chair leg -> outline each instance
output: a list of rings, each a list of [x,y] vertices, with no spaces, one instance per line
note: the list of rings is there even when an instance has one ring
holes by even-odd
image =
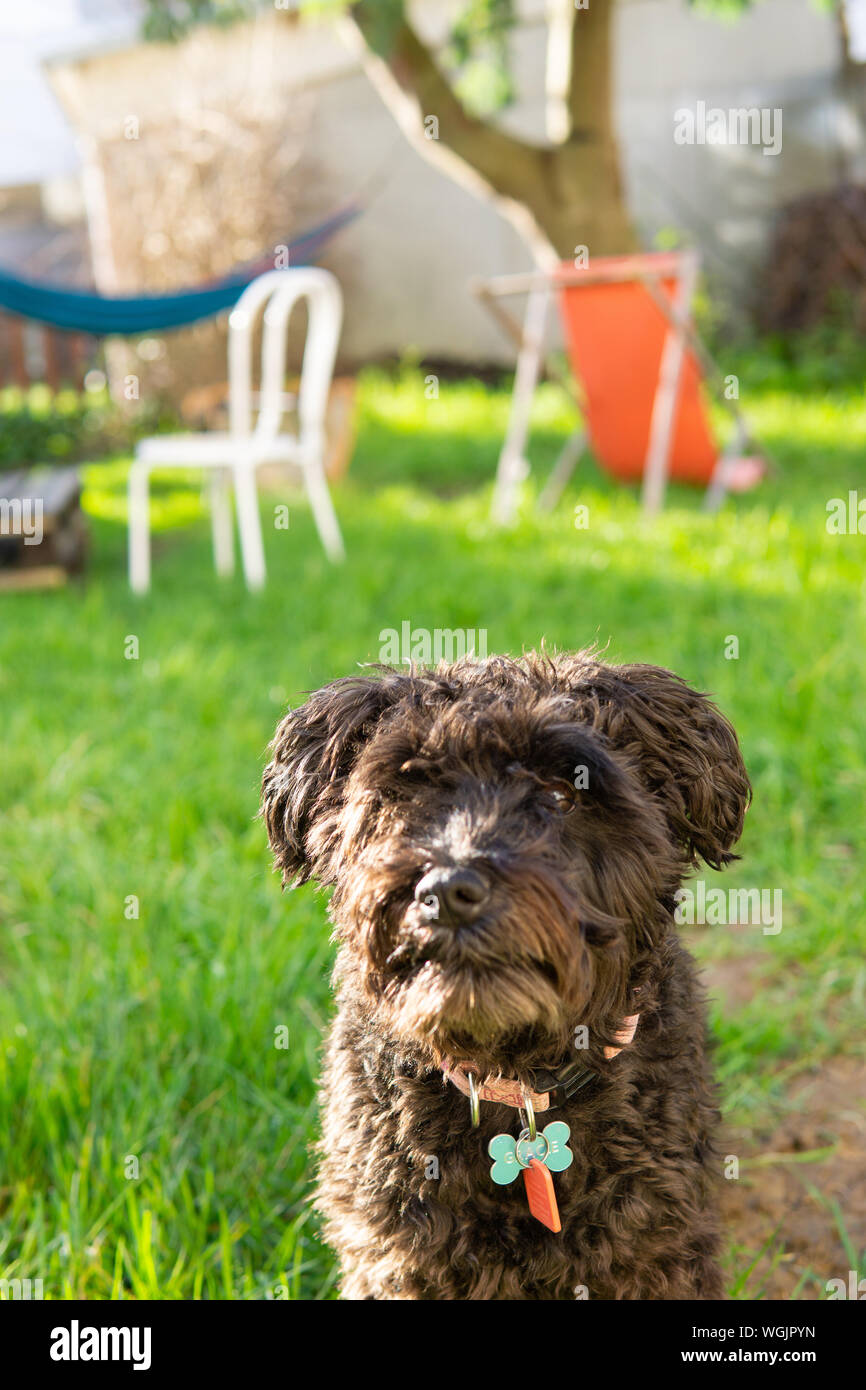
[[[586,443],[586,431],[579,429],[569,437],[559,455],[537,501],[537,510],[542,511],[551,511],[557,504],[574,470]]]
[[[522,343],[518,356],[507,433],[499,459],[491,509],[492,520],[497,524],[507,524],[512,521],[517,505],[519,486],[527,471],[525,456],[532,402],[539,375],[543,350],[544,329],[548,302],[548,289],[531,292],[527,305]]]
[[[681,378],[684,350],[682,335],[670,329],[665,341],[651,420],[649,443],[644,466],[641,496],[643,509],[648,515],[656,514],[663,506],[668,479],[673,438],[674,420]]]
[[[144,593],[149,590],[151,573],[149,521],[149,469],[144,465],[134,462],[131,467],[128,480],[128,546],[129,582],[133,592]]]
[[[697,259],[690,255],[675,291],[673,313],[663,345],[657,385],[651,417],[647,452],[644,464],[641,498],[643,509],[649,515],[657,514],[664,503],[674,439],[675,421],[686,349],[686,323],[694,293],[698,269]]]
[[[234,571],[234,548],[230,490],[230,482],[224,470],[218,469],[212,472],[210,480],[210,499],[215,568],[219,576],[230,576]]]
[[[325,476],[321,457],[319,454],[313,461],[306,464],[303,469],[305,482],[315,523],[326,554],[333,563],[345,560],[345,549],[338,521]]]
[[[747,433],[744,421],[738,417],[734,432],[727,446],[718,458],[704,496],[703,509],[708,512],[714,512],[719,509],[727,493],[728,468],[731,462],[741,454],[746,442]]]
[[[251,590],[261,589],[265,581],[265,560],[254,467],[244,465],[235,465],[233,472],[242,562],[247,587]]]

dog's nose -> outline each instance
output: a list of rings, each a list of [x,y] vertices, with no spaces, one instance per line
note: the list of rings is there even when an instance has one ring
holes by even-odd
[[[419,882],[415,891],[415,901],[427,908],[434,920],[442,921],[448,919],[456,923],[473,922],[479,915],[488,897],[488,887],[480,874],[470,868],[456,868],[436,868],[427,873]]]

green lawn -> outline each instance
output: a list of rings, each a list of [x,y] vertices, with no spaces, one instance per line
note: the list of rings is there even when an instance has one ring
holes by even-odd
[[[337,499],[350,557],[342,569],[325,563],[304,502],[293,507],[289,532],[267,528],[269,587],[260,597],[215,578],[196,486],[158,492],[153,593],[137,601],[126,588],[123,461],[89,469],[87,504],[94,517],[93,567],[85,589],[0,597],[0,694],[4,742],[0,920],[0,1276],[42,1278],[46,1297],[323,1297],[333,1293],[332,1267],[307,1204],[318,1044],[329,1007],[330,950],[324,901],[309,888],[281,897],[255,810],[266,745],[286,701],[378,654],[380,629],[401,626],[487,628],[489,651],[610,641],[611,658],[659,662],[713,693],[739,728],[756,795],[732,884],[784,890],[784,930],[701,928],[690,939],[704,960],[746,955],[764,980],[756,999],[733,1012],[713,1009],[729,1117],[745,1127],[779,1101],[789,1077],[815,1060],[845,1052],[862,1056],[866,926],[861,879],[866,740],[864,586],[865,537],[827,535],[825,502],[863,484],[866,418],[861,387],[813,385],[778,371],[760,373],[751,357],[741,366],[743,402],[780,469],[773,482],[708,519],[694,496],[675,490],[661,519],[645,523],[631,492],[611,486],[586,464],[554,515],[538,520],[528,505],[515,529],[499,534],[488,527],[489,486],[507,411],[507,391],[442,380],[438,400],[426,400],[421,373],[363,375],[358,451]],[[560,391],[548,386],[537,400],[535,459],[549,462],[571,421]],[[732,1291],[750,1297],[749,1250],[736,1246],[730,1257]],[[589,530],[571,524],[576,502],[590,506]],[[729,636],[739,638],[739,659],[724,657]],[[138,637],[139,659],[125,659],[125,642]],[[290,1047],[274,1046],[279,1026],[289,1028]]]

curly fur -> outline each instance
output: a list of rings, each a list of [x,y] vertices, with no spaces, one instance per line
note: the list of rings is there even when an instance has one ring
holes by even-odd
[[[317,1199],[328,1238],[340,1256],[343,1296],[355,1299],[574,1299],[720,1298],[713,1136],[718,1117],[706,1046],[704,1007],[692,962],[673,930],[674,893],[699,857],[718,868],[731,859],[751,793],[734,730],[709,699],[669,672],[647,665],[611,666],[586,652],[473,661],[333,681],[283,718],[263,780],[263,811],[276,863],[286,881],[311,879],[333,887],[338,1014],[331,1030],[321,1094],[324,1130]],[[503,1190],[490,1182],[487,1143],[499,1131],[516,1132],[513,1109],[483,1102],[480,1129],[470,1128],[468,1102],[439,1070],[443,1056],[474,1062],[483,1073],[529,1080],[530,1068],[558,1066],[573,1058],[576,1026],[587,1025],[591,1043],[582,1058],[599,1076],[554,1116],[570,1124],[575,1163],[555,1180],[563,1230],[555,1235],[530,1217],[520,1181]],[[420,914],[414,888],[432,866],[472,865],[491,891],[479,920],[456,928]],[[626,1015],[641,1017],[634,1043],[611,1062],[603,1059]]]

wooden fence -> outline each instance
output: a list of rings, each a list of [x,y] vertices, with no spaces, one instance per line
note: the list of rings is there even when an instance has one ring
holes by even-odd
[[[85,375],[94,362],[98,347],[97,340],[91,336],[76,332],[69,332],[23,319],[15,315],[0,313],[0,386],[16,385],[25,388],[32,384],[44,382],[53,389],[68,385],[80,389]]]

